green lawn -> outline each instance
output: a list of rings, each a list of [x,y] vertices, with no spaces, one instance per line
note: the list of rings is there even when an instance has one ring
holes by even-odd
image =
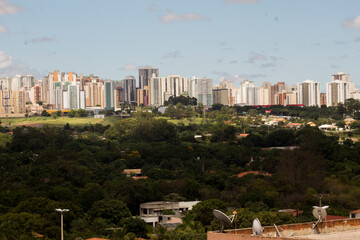
[[[62,126],[68,123],[71,125],[77,126],[81,126],[100,123],[101,124],[111,124],[118,120],[118,118],[112,117],[107,117],[104,119],[96,119],[92,117],[78,118],[61,117],[54,119],[51,117],[31,117],[29,118],[1,118],[2,126],[9,124],[11,128],[12,127],[20,126],[25,125],[31,126],[42,125]]]

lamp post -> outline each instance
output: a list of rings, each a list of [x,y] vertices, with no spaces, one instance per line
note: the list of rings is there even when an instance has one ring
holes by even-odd
[[[64,240],[63,231],[63,214],[64,212],[68,212],[70,210],[68,209],[56,209],[54,210],[61,213],[61,240]]]

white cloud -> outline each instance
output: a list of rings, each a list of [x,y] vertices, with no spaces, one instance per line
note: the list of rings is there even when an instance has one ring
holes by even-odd
[[[258,61],[264,61],[268,59],[265,55],[259,53],[253,52],[251,52],[249,57],[247,61],[249,63],[254,63]]]
[[[350,18],[342,22],[343,27],[351,29],[355,29],[360,30],[360,15],[354,18]]]
[[[29,74],[33,75],[37,77],[41,77],[40,73],[35,69],[30,69],[29,66],[23,63],[17,62],[14,61],[12,56],[11,56],[0,50],[0,78],[7,77],[12,77],[18,74],[25,75]]]
[[[4,25],[0,25],[0,34],[3,33],[7,33],[8,31],[8,30]]]
[[[176,50],[177,51],[169,52],[162,58],[167,59],[173,59],[180,58],[184,57],[180,54],[180,51]]]
[[[126,71],[134,71],[138,69],[138,68],[135,64],[129,63],[131,64],[127,64],[121,68],[121,70]]]
[[[242,81],[246,79],[250,80],[258,78],[264,78],[268,77],[268,75],[259,73],[251,74],[244,74],[246,73],[238,74],[231,74],[227,72],[217,71],[212,71],[212,74],[217,75],[219,81],[226,79],[231,81],[238,82]]]
[[[199,14],[193,13],[179,14],[173,13],[170,9],[165,15],[161,16],[160,17],[160,21],[165,22],[163,23],[178,22],[183,22],[199,20],[206,20],[210,21],[212,19],[203,16]]]
[[[227,3],[234,3],[245,4],[249,4],[258,2],[261,0],[223,0]]]
[[[13,5],[7,0],[0,0],[0,15],[14,14],[23,10],[23,8],[21,6],[17,6]]]
[[[8,55],[3,51],[0,51],[0,69],[5,69],[11,66],[13,62],[13,60],[12,56]]]

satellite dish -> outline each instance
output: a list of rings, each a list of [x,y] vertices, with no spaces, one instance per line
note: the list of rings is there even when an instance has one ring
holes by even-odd
[[[252,227],[253,235],[258,235],[258,236],[262,235],[263,231],[261,224],[258,218],[255,218],[253,221]]]
[[[313,206],[313,208],[314,208],[312,212],[314,217],[319,220],[321,221],[325,220],[326,216],[327,216],[327,212],[326,209],[330,206],[317,207],[319,206]]]
[[[281,237],[280,233],[276,225],[274,224],[275,229],[276,233],[276,235],[277,237]]]
[[[220,232],[223,232],[224,228],[224,226],[230,226],[228,227],[232,226],[233,221],[224,213],[220,211],[215,209],[214,211],[213,209],[213,213],[214,215],[220,222],[221,227]]]

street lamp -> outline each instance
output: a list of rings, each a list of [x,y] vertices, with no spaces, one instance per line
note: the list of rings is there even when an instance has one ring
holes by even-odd
[[[63,214],[64,212],[68,212],[70,210],[68,209],[56,209],[54,210],[61,213],[61,240],[64,240],[63,233]]]

